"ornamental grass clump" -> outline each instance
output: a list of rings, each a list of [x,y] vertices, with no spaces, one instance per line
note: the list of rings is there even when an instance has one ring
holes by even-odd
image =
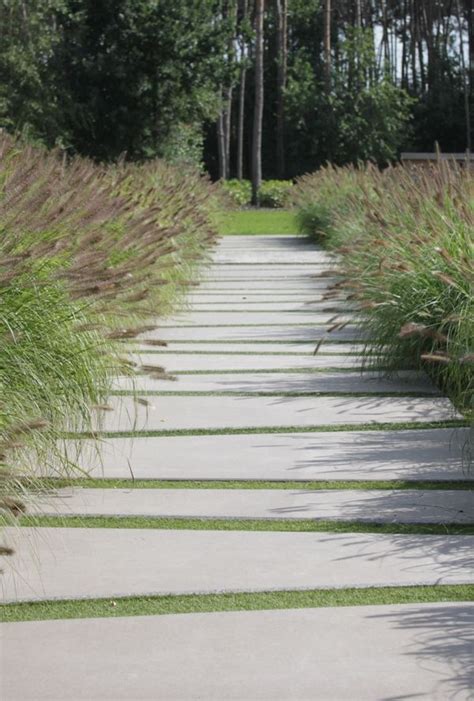
[[[61,447],[60,436],[66,431],[91,431],[107,405],[107,395],[114,375],[139,373],[127,359],[125,343],[154,328],[153,318],[168,313],[197,273],[197,267],[216,238],[214,227],[214,189],[207,180],[190,169],[184,173],[168,163],[154,162],[142,166],[122,164],[107,168],[79,158],[67,162],[60,154],[28,146],[4,134],[0,135],[0,510],[5,518],[23,511],[22,495],[44,474],[51,474],[52,465],[63,476],[76,467]]]
[[[372,165],[362,168],[328,168],[301,178],[296,188],[296,203],[299,208],[300,228],[340,254],[344,285],[339,288],[338,295],[357,303],[363,324],[371,336],[366,351],[367,362],[383,353],[384,363],[396,369],[407,365],[426,368],[451,397],[458,407],[468,411],[472,401],[474,316],[472,292],[472,253],[474,222],[474,180],[469,169],[445,161],[428,168],[391,167],[382,172]]]

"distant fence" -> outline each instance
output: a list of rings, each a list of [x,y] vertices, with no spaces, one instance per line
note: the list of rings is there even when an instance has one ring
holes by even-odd
[[[467,164],[470,169],[474,168],[474,154],[468,153],[442,153],[438,152],[428,153],[405,152],[400,154],[402,163],[408,165],[413,164],[417,164],[421,165],[426,164],[436,163],[440,161],[454,161],[466,166]]]

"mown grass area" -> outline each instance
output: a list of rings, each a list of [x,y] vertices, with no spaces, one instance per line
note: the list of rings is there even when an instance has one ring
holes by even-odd
[[[371,338],[371,352],[379,352],[395,368],[407,363],[426,369],[451,397],[458,407],[467,412],[472,408],[472,393],[474,377],[474,299],[472,295],[474,208],[474,180],[470,169],[443,162],[429,170],[394,167],[381,172],[373,166],[362,168],[325,168],[315,174],[302,177],[294,190],[300,230],[340,254],[342,271],[347,282],[334,293],[339,300],[348,299],[357,304]]]
[[[294,235],[298,234],[298,229],[296,217],[296,213],[292,210],[274,209],[239,209],[234,210],[222,211],[216,216],[216,223],[219,233],[224,236],[231,235]]]
[[[183,595],[97,599],[49,601],[13,604],[7,604],[0,607],[0,620],[8,622],[107,617],[140,616],[152,616],[170,614],[201,613],[232,611],[247,611],[331,607],[447,602],[454,601],[465,602],[474,601],[474,585],[437,585],[424,586],[329,589],[319,589],[304,591],[285,591],[254,593]]]
[[[200,174],[159,161],[139,165],[122,163],[106,167],[77,157],[67,161],[54,152],[28,145],[3,133],[0,141],[0,510],[22,512],[21,494],[15,471],[20,464],[22,476],[29,468],[34,482],[33,466],[43,465],[44,471],[54,451],[54,462],[67,474],[74,466],[61,452],[59,438],[62,431],[90,428],[110,389],[112,377],[118,373],[133,374],[134,370],[123,358],[124,342],[151,328],[149,318],[169,311],[187,290],[199,264],[217,237],[212,218],[220,200],[214,187]]]

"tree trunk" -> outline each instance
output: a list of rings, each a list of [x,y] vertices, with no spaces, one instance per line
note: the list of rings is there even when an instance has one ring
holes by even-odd
[[[264,22],[265,0],[256,0],[255,7],[255,90],[254,111],[253,132],[252,155],[252,204],[257,207],[259,203],[259,195],[262,179],[262,128],[264,96],[264,78],[263,71],[264,49],[263,37],[264,33]]]
[[[361,0],[355,0],[355,7],[354,22],[354,26],[359,30],[362,26],[362,17]]]
[[[225,179],[229,179],[230,175],[230,151],[231,135],[232,113],[232,101],[233,87],[228,87],[225,100],[226,104],[223,114],[224,140],[225,158]]]
[[[410,0],[410,48],[411,56],[412,78],[412,89],[415,94],[417,94],[418,87],[417,72],[416,43],[416,29],[415,6],[415,0]]]
[[[287,50],[288,52],[287,40],[288,0],[276,0],[277,22],[277,41],[278,45],[277,72],[277,123],[276,127],[277,145],[277,169],[279,178],[283,179],[285,175],[285,136],[284,132],[285,108],[285,93],[287,78]]]
[[[325,88],[327,94],[329,95],[331,90],[331,0],[324,0],[324,66]]]
[[[237,156],[236,171],[237,179],[242,180],[243,178],[243,156],[244,134],[245,99],[246,83],[246,68],[244,64],[241,69],[240,76],[239,102],[238,113],[237,140]]]
[[[226,146],[225,133],[224,114],[222,110],[218,117],[216,126],[217,130],[218,161],[219,179],[225,179],[227,170],[226,157]],[[222,96],[222,89],[221,94]]]
[[[245,39],[241,38],[240,57],[241,63],[239,93],[238,115],[237,134],[237,156],[236,171],[237,179],[243,180],[243,159],[244,137],[245,115],[246,74],[247,70],[246,62],[247,58],[246,53]],[[248,0],[243,0],[242,9],[242,21],[245,22],[248,14]]]
[[[466,148],[469,153],[471,153],[472,144],[471,141],[471,127],[470,104],[470,77],[467,70],[464,54],[463,24],[460,4],[459,0],[456,0],[455,9],[459,30],[460,54],[460,61],[463,77],[464,107],[465,111],[466,133]],[[472,13],[472,9],[468,7],[468,12]],[[469,60],[469,65],[472,57],[470,55]],[[469,21],[471,21],[473,17],[469,17]]]

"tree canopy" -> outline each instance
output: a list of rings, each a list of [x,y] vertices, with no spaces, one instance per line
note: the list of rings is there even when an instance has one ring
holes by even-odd
[[[396,158],[400,149],[433,150],[435,140],[444,151],[463,151],[470,146],[473,48],[472,11],[468,0],[264,0],[263,85],[256,70],[255,0],[4,0],[0,0],[0,127],[24,133],[29,139],[108,162],[126,154],[129,159],[140,160],[160,155],[170,159],[202,160],[215,178],[249,174],[251,165],[255,97],[263,99],[262,157],[264,177],[291,177],[330,161],[340,164],[370,159],[382,165]]]

